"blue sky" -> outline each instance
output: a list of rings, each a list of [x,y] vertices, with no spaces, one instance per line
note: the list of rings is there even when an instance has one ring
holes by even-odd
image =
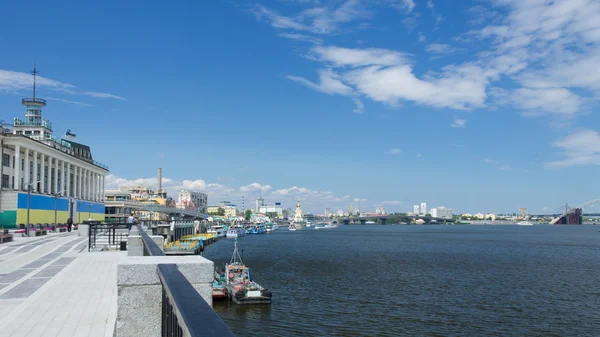
[[[600,162],[600,139],[597,114],[600,77],[600,4],[591,0],[557,0],[551,3],[535,0],[442,1],[438,0],[267,0],[254,2],[215,1],[164,3],[106,1],[99,3],[62,2],[60,6],[39,1],[2,3],[0,12],[0,42],[0,112],[5,122],[25,114],[19,98],[30,95],[31,78],[27,75],[35,60],[41,73],[37,96],[50,100],[43,115],[53,121],[57,136],[69,128],[78,135],[78,140],[92,147],[94,158],[110,166],[108,189],[138,183],[156,185],[156,167],[162,167],[170,191],[189,188],[208,192],[210,204],[226,198],[239,204],[245,195],[247,205],[261,193],[268,203],[281,201],[290,208],[299,199],[313,212],[354,206],[366,211],[382,205],[389,211],[409,211],[418,202],[453,208],[457,212],[515,212],[522,206],[536,214],[599,197],[599,184],[594,178]]]

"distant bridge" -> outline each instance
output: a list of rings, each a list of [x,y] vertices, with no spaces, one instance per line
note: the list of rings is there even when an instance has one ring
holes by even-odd
[[[419,215],[380,215],[376,216],[367,216],[351,217],[347,217],[333,218],[340,223],[359,222],[363,224],[370,220],[379,220],[383,223],[386,223],[388,219],[396,219],[400,218],[403,221],[408,222],[413,220],[417,220],[421,219],[428,224],[434,221],[443,223],[450,222],[454,222],[454,219],[443,218],[439,217],[435,217]],[[322,219],[330,219],[328,218],[319,218]]]
[[[593,199],[573,208],[569,208],[568,205],[565,208],[565,212],[555,217],[551,222],[551,224],[583,224],[583,210],[595,204],[600,203],[600,199]],[[587,214],[591,217],[592,215]]]

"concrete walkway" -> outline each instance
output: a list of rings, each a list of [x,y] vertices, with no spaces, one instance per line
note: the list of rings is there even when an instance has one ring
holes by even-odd
[[[78,237],[76,232],[55,234],[39,238],[23,238],[0,248],[0,336],[112,336],[117,312],[117,286],[116,265],[126,253],[116,252],[107,252],[87,253],[87,238]]]

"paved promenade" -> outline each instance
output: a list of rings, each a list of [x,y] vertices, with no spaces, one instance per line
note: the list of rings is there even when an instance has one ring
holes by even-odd
[[[76,232],[69,233],[51,234],[47,236],[32,238],[15,237],[15,242],[0,245],[0,335],[7,337],[12,336],[112,336],[117,312],[117,284],[116,265],[126,252],[109,252],[87,253],[87,238],[80,238]]]

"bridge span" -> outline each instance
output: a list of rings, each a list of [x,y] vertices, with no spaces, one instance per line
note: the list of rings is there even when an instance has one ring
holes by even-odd
[[[400,219],[404,222],[409,222],[415,220],[422,219],[427,225],[433,221],[440,223],[454,222],[454,219],[427,216],[417,215],[380,215],[378,216],[367,216],[351,217],[347,217],[335,218],[339,223],[343,223],[347,224],[351,222],[359,222],[363,224],[370,220],[379,220],[383,223],[386,223],[390,219]]]
[[[575,207],[571,209],[567,204],[565,207],[565,211],[552,219],[551,224],[557,224],[580,225],[583,223],[583,210],[587,208],[596,204],[600,203],[600,199],[593,199]],[[587,216],[594,216],[599,213],[588,213]]]

